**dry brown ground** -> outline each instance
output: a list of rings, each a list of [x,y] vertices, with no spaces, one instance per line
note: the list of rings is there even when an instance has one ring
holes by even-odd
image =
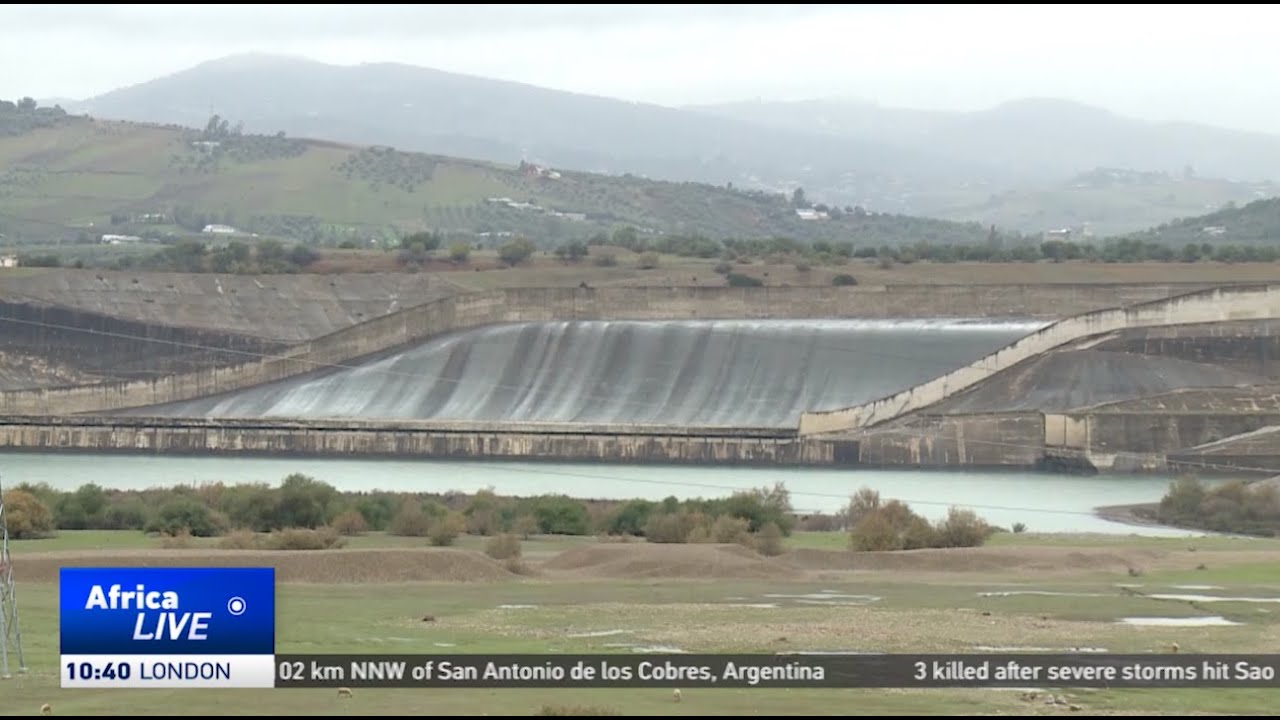
[[[1081,262],[995,263],[915,263],[882,268],[877,261],[857,259],[842,265],[815,265],[805,270],[793,263],[768,264],[762,261],[733,265],[734,272],[764,279],[767,285],[829,286],[834,275],[851,274],[862,284],[1004,284],[1107,283],[1111,284],[1189,282],[1224,283],[1280,282],[1280,263],[1085,263]],[[566,263],[546,254],[539,255],[514,268],[505,268],[492,252],[477,252],[465,263],[455,264],[445,259],[433,259],[419,271],[439,273],[460,284],[477,289],[519,287],[595,285],[656,286],[722,286],[726,279],[712,271],[719,261],[663,256],[657,268],[642,271],[636,267],[636,255],[626,250],[610,248],[617,258],[617,266],[597,267],[590,258],[577,263]],[[308,269],[313,272],[394,272],[399,270],[395,253],[360,251],[329,251],[325,258]]]

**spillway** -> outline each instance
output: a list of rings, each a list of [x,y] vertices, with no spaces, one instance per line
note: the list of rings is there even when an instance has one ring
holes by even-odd
[[[502,421],[665,424],[689,426],[795,427],[803,411],[833,409],[869,401],[909,387],[969,363],[1048,324],[1033,320],[945,320],[821,320],[577,321],[497,325],[449,334],[382,358],[221,396],[128,411],[130,415],[238,418],[255,417],[425,419],[498,422]]]

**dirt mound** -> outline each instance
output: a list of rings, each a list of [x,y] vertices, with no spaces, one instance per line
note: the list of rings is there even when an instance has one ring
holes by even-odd
[[[898,570],[952,572],[990,572],[1008,570],[1076,571],[1080,570],[1123,571],[1137,564],[1142,564],[1162,555],[1159,551],[1133,551],[1122,553],[1081,548],[1043,547],[1023,547],[1013,548],[981,547],[879,552],[859,552],[807,549],[796,550],[784,556],[783,562],[796,568],[810,571],[851,570]]]
[[[760,555],[740,545],[626,543],[585,546],[566,551],[546,561],[541,569],[556,572],[570,572],[581,575],[604,578],[673,578],[706,579],[788,579],[802,575],[797,569]]]
[[[143,567],[275,567],[277,581],[295,583],[383,583],[423,581],[476,582],[498,581],[517,577],[497,562],[479,553],[447,548],[424,548],[420,549],[369,549],[305,551],[159,550],[76,551],[25,554],[15,559],[14,571],[19,580],[25,582],[57,582],[60,567],[108,567],[125,565]]]

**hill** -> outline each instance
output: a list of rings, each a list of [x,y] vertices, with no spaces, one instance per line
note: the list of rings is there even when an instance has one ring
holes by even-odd
[[[1226,243],[1242,246],[1266,246],[1274,248],[1280,243],[1280,198],[1272,198],[1252,202],[1240,207],[1232,205],[1212,213],[1175,221],[1129,236],[1133,239],[1176,246],[1214,244],[1219,245]]]
[[[1010,102],[979,112],[953,113],[886,108],[867,103],[833,100],[814,100],[798,102],[744,102],[689,108],[708,115],[737,119],[793,131],[818,133],[835,138],[854,138],[920,146],[929,153],[961,163],[978,163],[999,168],[1023,182],[1065,178],[1100,167],[1177,173],[1190,166],[1197,175],[1251,182],[1280,179],[1280,136],[1238,131],[1186,123],[1153,123],[1120,116],[1103,109],[1069,101],[1037,98]]]
[[[291,238],[317,245],[368,246],[369,242],[420,229],[492,239],[523,235],[544,244],[635,227],[631,232],[754,238],[783,236],[801,240],[838,240],[878,246],[925,240],[946,243],[985,242],[988,227],[831,208],[823,219],[800,219],[792,197],[701,184],[664,182],[563,171],[526,164],[517,167],[374,147],[246,133],[215,116],[202,130],[90,119],[15,108],[0,112],[0,128],[12,127],[12,133],[0,132],[0,229],[10,243],[97,242],[105,235],[161,239],[201,233],[209,225],[227,225],[242,234]]]
[[[787,192],[803,186],[812,199],[830,204],[861,206],[894,213],[976,221],[1036,233],[1064,225],[1090,223],[1109,232],[1129,232],[1228,201],[1246,202],[1255,198],[1253,183],[1280,178],[1280,137],[1194,125],[1147,123],[1076,103],[1042,99],[1017,101],[976,113],[929,112],[842,101],[750,102],[678,109],[552,90],[528,85],[390,63],[338,66],[290,57],[239,54],[64,107],[97,117],[202,126],[213,107],[223,116],[242,120],[247,132],[320,138],[513,164],[523,160],[564,169]],[[1165,188],[1119,185],[1083,194],[1063,182],[1101,167],[1182,175],[1189,166],[1199,178],[1223,178],[1213,187],[1179,188],[1171,202]],[[1027,194],[1031,200],[1009,199],[1008,193]]]
[[[1026,232],[1069,229],[1077,235],[1112,237],[1145,230],[1177,218],[1212,212],[1231,204],[1243,204],[1280,194],[1280,186],[1270,182],[1248,183],[1162,172],[1139,172],[1115,168],[1098,168],[1061,183],[985,194],[977,191],[954,193],[953,204],[943,204],[940,197],[936,216],[959,221],[975,221]]]
[[[772,128],[728,118],[392,63],[337,66],[296,58],[253,54],[220,58],[168,76],[92,98],[75,107],[96,117],[189,125],[204,123],[212,105],[220,115],[242,119],[247,131],[272,134],[282,130],[291,136],[313,137],[509,163],[523,160],[582,171],[618,175],[629,173],[668,180],[705,182],[788,190],[795,184],[811,187],[847,184],[858,189],[878,187],[904,175],[919,179],[955,181],[978,171],[953,162],[941,163],[914,148]]]

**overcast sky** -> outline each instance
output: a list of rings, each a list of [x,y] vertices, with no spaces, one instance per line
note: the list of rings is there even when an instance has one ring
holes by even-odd
[[[671,105],[759,98],[780,100],[836,96],[864,99],[890,106],[973,111],[1022,97],[1060,97],[1103,106],[1120,113],[1155,120],[1183,120],[1280,133],[1280,44],[1275,38],[1280,12],[1269,6],[845,6],[303,6],[0,5],[0,97],[83,98],[171,73],[230,53],[257,52],[297,55],[339,64],[392,61],[523,82],[554,88]]]

